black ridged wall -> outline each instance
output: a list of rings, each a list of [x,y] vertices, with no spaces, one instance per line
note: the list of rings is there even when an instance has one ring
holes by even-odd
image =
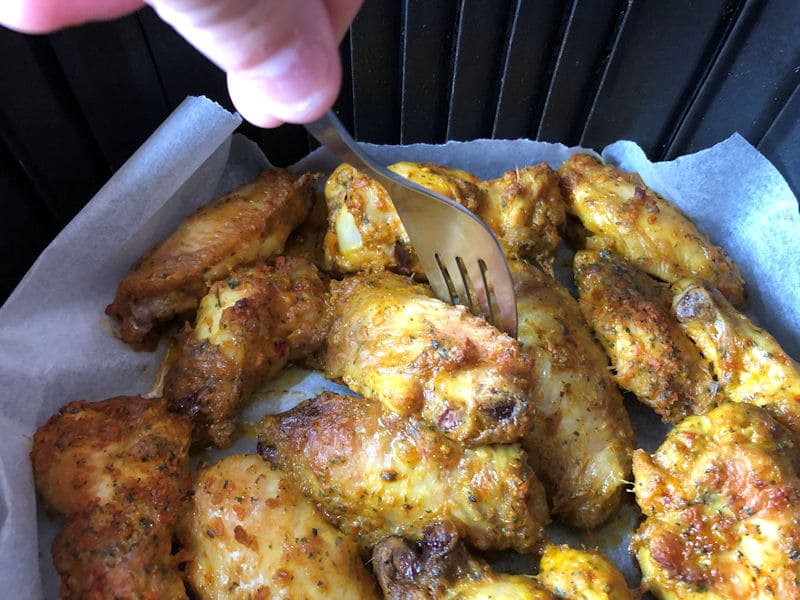
[[[335,109],[358,139],[378,143],[442,142],[451,139],[527,137],[599,148],[621,137],[638,141],[652,159],[669,158],[709,146],[738,131],[775,163],[797,193],[800,187],[800,4],[795,0],[747,1],[704,0],[552,1],[525,0],[367,0],[341,47],[346,81]],[[0,300],[7,296],[41,250],[186,95],[205,94],[231,109],[223,74],[156,17],[150,8],[114,22],[87,25],[45,36],[26,36],[0,28],[0,201],[2,205]],[[241,128],[278,164],[289,164],[309,151],[309,140],[301,126],[262,130],[246,125]]]

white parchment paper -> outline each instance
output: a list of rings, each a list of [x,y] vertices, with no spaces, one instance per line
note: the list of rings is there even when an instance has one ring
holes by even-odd
[[[120,394],[145,394],[151,389],[160,354],[135,352],[114,338],[103,312],[113,297],[116,285],[139,256],[168,234],[189,212],[251,178],[269,163],[254,144],[232,133],[241,121],[206,99],[190,98],[178,108],[44,252],[0,311],[0,435],[4,445],[0,458],[0,587],[21,598],[57,597],[58,581],[50,560],[49,544],[60,523],[37,512],[28,456],[31,433],[65,402],[78,399],[98,400]],[[774,334],[790,355],[800,357],[800,222],[797,201],[776,169],[740,136],[736,135],[709,149],[665,163],[650,163],[636,144],[620,141],[601,151],[604,159],[641,173],[647,183],[672,200],[737,261],[749,286],[748,314]],[[571,154],[582,149],[528,141],[479,141],[402,147],[364,146],[378,161],[386,164],[400,159],[435,162],[464,169],[484,178],[498,177],[504,170],[545,161],[556,167]],[[318,374],[291,370],[263,390],[243,418],[255,422],[263,412],[284,409],[330,385]],[[627,535],[636,518],[635,507],[630,503],[610,525],[588,535],[556,527],[549,532],[556,540],[601,547],[632,579],[636,577],[625,548]],[[630,405],[639,445],[651,450],[663,438],[664,428],[648,409]],[[320,149],[294,167],[329,172],[337,161]],[[254,451],[255,441],[244,437],[234,448],[239,451]]]

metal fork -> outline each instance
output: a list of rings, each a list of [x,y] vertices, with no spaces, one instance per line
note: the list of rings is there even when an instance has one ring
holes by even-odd
[[[389,195],[435,294],[443,301],[467,306],[472,312],[483,316],[498,328],[515,338],[517,331],[517,312],[512,280],[508,264],[499,242],[492,231],[471,212],[461,205],[397,175],[376,163],[361,150],[332,111],[328,111],[324,116],[304,126],[327,150],[381,184]]]

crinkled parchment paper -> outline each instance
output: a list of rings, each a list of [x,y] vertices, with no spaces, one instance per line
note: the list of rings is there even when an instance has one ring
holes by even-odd
[[[254,144],[232,133],[240,120],[206,99],[190,98],[178,108],[44,252],[0,311],[0,435],[4,445],[0,457],[0,587],[21,598],[56,597],[58,584],[48,547],[61,522],[37,510],[28,455],[31,433],[65,402],[78,399],[97,400],[120,394],[145,394],[152,388],[160,353],[134,352],[113,337],[103,310],[113,297],[116,285],[139,256],[168,234],[190,211],[248,180],[269,163]],[[673,201],[737,261],[749,286],[748,314],[774,334],[786,350],[796,358],[800,357],[800,223],[797,201],[778,171],[740,136],[735,135],[712,148],[665,163],[650,163],[637,145],[622,140],[602,150],[604,159],[640,173],[648,184]],[[526,141],[483,141],[398,147],[367,146],[368,151],[385,164],[401,159],[427,161],[463,168],[485,179],[499,176],[503,171],[545,160],[554,167],[580,148]],[[264,412],[284,409],[330,385],[318,374],[293,369],[264,388],[243,418],[254,423]],[[555,540],[598,546],[610,555],[631,578],[636,577],[626,551],[626,538],[637,516],[631,501],[611,524],[587,535],[555,527],[550,532]],[[630,404],[639,445],[652,450],[663,438],[664,428],[648,409]],[[337,163],[326,152],[317,150],[295,168],[328,171]],[[255,451],[255,439],[244,436],[234,448],[239,451]],[[506,562],[512,568],[525,568],[529,559]]]

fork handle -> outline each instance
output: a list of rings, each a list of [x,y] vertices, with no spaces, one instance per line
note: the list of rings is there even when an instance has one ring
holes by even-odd
[[[383,169],[378,165],[374,163],[357,149],[357,144],[333,112],[329,110],[318,119],[310,123],[305,124],[305,127],[320,144],[340,159],[361,171],[375,171],[384,176]]]

